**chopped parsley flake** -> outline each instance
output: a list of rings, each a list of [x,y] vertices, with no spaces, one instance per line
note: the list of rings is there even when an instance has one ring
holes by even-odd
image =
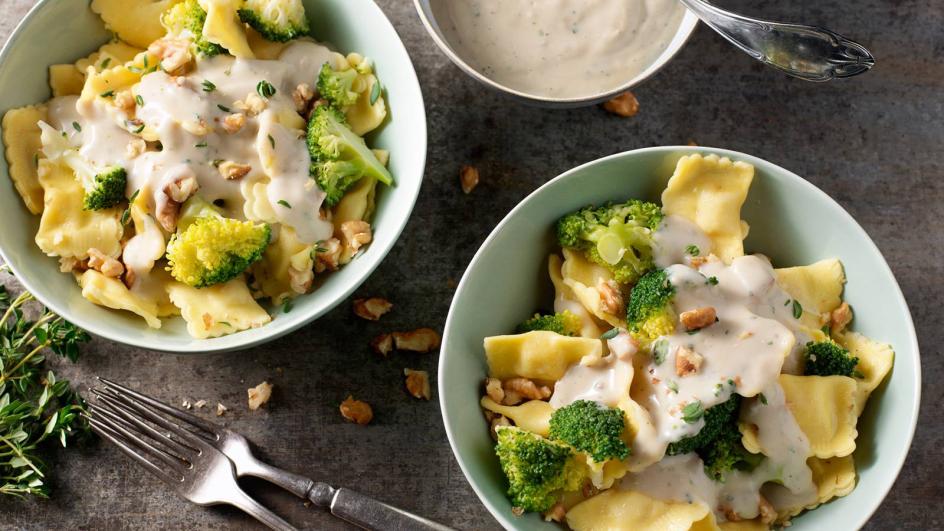
[[[686,246],[685,250],[686,254],[687,254],[694,257],[695,256],[699,256],[700,252],[700,250],[696,245],[692,244]]]
[[[802,305],[798,301],[794,299],[793,301],[792,312],[794,319],[800,319],[803,313]]]
[[[689,424],[695,423],[703,417],[705,412],[704,408],[701,401],[697,401],[690,403],[683,407],[682,412],[682,420]]]
[[[212,92],[212,91],[216,90],[216,85],[209,80],[205,80],[201,83],[203,91],[208,92]]]
[[[660,339],[653,344],[652,349],[653,360],[656,365],[663,363],[668,353],[669,344],[667,339]]]
[[[285,200],[283,199],[281,199],[276,202],[280,205],[287,208],[292,208],[290,204]]]
[[[262,80],[257,84],[256,89],[257,93],[261,96],[267,99],[271,97],[276,94],[276,88],[272,84],[265,80]]]

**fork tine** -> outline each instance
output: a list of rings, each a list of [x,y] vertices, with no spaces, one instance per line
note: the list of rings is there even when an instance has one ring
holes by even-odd
[[[139,447],[142,450],[159,459],[176,472],[183,477],[191,464],[182,460],[176,456],[171,455],[143,439],[137,434],[129,430],[108,416],[108,414],[100,409],[93,408],[93,420],[95,420],[100,424],[106,426],[119,434],[125,439]]]
[[[151,422],[175,434],[182,439],[184,443],[198,451],[209,446],[209,442],[192,432],[155,413],[151,408],[132,399],[123,395],[117,394],[113,391],[105,395],[100,391],[98,391],[99,398],[109,400],[120,403],[120,407],[130,408]]]
[[[150,436],[159,442],[168,444],[185,459],[199,453],[199,449],[195,448],[196,444],[188,445],[168,436],[167,433],[161,432],[141,419],[142,414],[112,395],[99,393],[97,389],[92,390],[97,399],[97,405],[117,415],[126,421],[131,423],[143,430]]]
[[[104,415],[126,428],[124,429],[142,431],[146,435],[156,442],[167,448],[161,450],[175,458],[185,461],[191,461],[199,452],[180,443],[165,434],[158,431],[151,426],[123,410],[117,408],[109,403],[102,402],[92,406],[97,413]]]
[[[92,431],[114,444],[124,453],[136,461],[153,474],[165,482],[174,486],[179,485],[181,479],[172,477],[163,469],[154,464],[125,442],[120,434],[106,425],[101,423],[95,419],[87,417],[89,421]]]
[[[221,428],[216,424],[171,406],[165,403],[121,385],[105,378],[97,377],[98,380],[105,384],[106,388],[109,387],[121,393],[126,394],[141,402],[145,403],[158,410],[194,425],[216,436],[218,432]]]

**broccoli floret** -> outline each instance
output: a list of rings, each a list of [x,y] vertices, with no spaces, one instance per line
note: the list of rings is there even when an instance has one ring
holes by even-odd
[[[367,146],[363,139],[350,130],[342,113],[329,106],[320,106],[314,110],[308,125],[307,142],[312,159],[311,173],[320,187],[327,195],[325,202],[329,207],[338,203],[348,189],[363,177],[372,177],[387,185],[392,185],[393,177]]]
[[[670,304],[675,294],[675,289],[670,282],[665,270],[657,269],[644,274],[632,289],[627,307],[627,321],[631,335],[639,341],[645,344],[649,344],[659,337],[672,334],[676,327],[675,316]]]
[[[193,287],[200,288],[226,282],[240,275],[253,263],[261,258],[270,240],[271,230],[268,224],[256,224],[251,221],[243,221],[223,217],[217,210],[200,198],[192,198],[185,204],[178,226],[178,232],[173,235],[167,245],[168,269],[177,280]]]
[[[330,64],[326,62],[322,67],[320,71],[317,86],[320,95],[333,105],[339,108],[343,108],[355,104],[360,95],[358,92],[353,90],[353,84],[358,76],[358,71],[352,68],[338,71],[332,68]]]
[[[570,336],[578,335],[581,328],[581,323],[579,317],[568,311],[558,313],[545,315],[537,313],[531,318],[517,326],[516,333],[524,333],[534,331],[549,331],[557,333],[561,335]]]
[[[45,156],[52,161],[65,163],[73,172],[84,189],[83,210],[102,210],[116,206],[126,199],[125,195],[126,187],[126,172],[124,168],[116,165],[107,167],[100,171],[96,168],[80,154],[78,149],[72,145],[65,133],[57,130],[44,122],[40,122],[41,134],[41,140]]]
[[[860,359],[851,355],[849,351],[831,339],[827,339],[819,342],[810,342],[806,344],[804,375],[826,376],[837,375],[855,377],[862,377],[856,368]]]
[[[693,452],[697,452],[703,461],[706,474],[716,481],[723,481],[730,470],[752,470],[763,457],[748,452],[741,443],[741,434],[738,428],[738,418],[741,401],[741,396],[734,394],[726,401],[706,410],[704,416],[705,426],[696,434],[672,443],[667,447],[666,454],[671,456]]]
[[[596,402],[587,400],[578,400],[553,412],[550,422],[550,439],[559,440],[588,455],[597,463],[612,459],[623,460],[629,455],[629,449],[621,437],[625,427],[624,413],[619,408],[612,408]]]
[[[498,428],[496,452],[502,469],[509,482],[508,495],[513,505],[526,511],[543,512],[551,508],[557,500],[559,493],[577,490],[586,476],[586,468],[576,457],[576,453],[567,445],[546,439],[535,434],[516,427],[509,426]]]
[[[653,267],[652,254],[652,232],[657,228],[664,215],[656,204],[633,199],[621,204],[611,204],[600,207],[589,206],[561,218],[557,224],[558,241],[562,246],[582,250],[588,259],[610,270],[618,282],[628,284],[634,283],[638,278]]]
[[[206,11],[202,8],[197,0],[186,0],[176,4],[163,13],[161,17],[161,23],[170,35],[188,39],[192,42],[193,47],[196,52],[205,56],[212,56],[227,52],[225,48],[204,38],[202,34],[207,15]]]
[[[237,11],[241,21],[249,25],[269,41],[284,42],[309,34],[309,22],[301,0],[246,0],[244,6]]]

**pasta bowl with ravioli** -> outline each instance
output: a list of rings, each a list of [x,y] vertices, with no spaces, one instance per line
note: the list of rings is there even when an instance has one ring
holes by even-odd
[[[449,440],[466,478],[494,516],[508,529],[641,530],[757,530],[790,524],[792,529],[858,529],[878,507],[903,465],[917,421],[920,386],[919,351],[908,307],[884,258],[860,226],[835,201],[800,177],[761,159],[730,151],[692,147],[658,147],[614,155],[571,170],[538,189],[506,216],[475,255],[458,287],[445,328],[439,371],[440,400]]]
[[[96,335],[150,349],[179,352],[212,352],[246,347],[283,335],[322,315],[348,296],[376,267],[400,236],[417,196],[425,167],[426,129],[422,95],[410,60],[397,34],[378,7],[371,0],[93,0],[89,2],[40,1],[18,26],[0,55],[0,130],[4,154],[0,171],[0,245],[3,257],[28,290],[54,311]]]

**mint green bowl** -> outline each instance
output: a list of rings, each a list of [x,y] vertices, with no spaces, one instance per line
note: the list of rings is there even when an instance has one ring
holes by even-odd
[[[532,193],[504,218],[474,256],[459,285],[448,316],[440,357],[439,392],[445,427],[456,458],[475,491],[494,517],[508,529],[533,530],[557,528],[533,514],[516,519],[504,494],[505,482],[493,451],[493,443],[479,405],[485,371],[483,337],[507,333],[537,309],[551,306],[553,296],[546,265],[547,255],[556,249],[552,226],[560,216],[588,204],[635,197],[657,201],[680,156],[693,153],[714,154],[753,164],[757,170],[742,216],[752,226],[746,244],[747,251],[765,253],[778,267],[807,264],[828,257],[839,257],[846,267],[845,299],[855,308],[854,330],[893,345],[896,352],[895,366],[885,383],[873,394],[860,421],[855,460],[859,475],[857,488],[849,495],[796,518],[790,530],[857,529],[867,521],[891,488],[904,462],[916,426],[920,396],[920,367],[917,341],[909,310],[894,276],[878,249],[854,219],[830,197],[797,175],[758,158],[731,151],[696,147],[657,147],[627,152],[600,159],[566,172]]]
[[[369,137],[372,146],[390,150],[390,169],[398,182],[395,187],[378,190],[374,238],[367,251],[336,273],[332,274],[312,293],[298,298],[289,314],[270,308],[274,320],[266,326],[219,338],[201,340],[191,339],[181,318],[165,318],[163,327],[155,331],[131,313],[109,310],[86,301],[71,276],[58,272],[58,260],[44,256],[33,241],[40,218],[27,212],[7,175],[6,160],[0,155],[0,253],[26,288],[51,309],[96,335],[138,347],[182,353],[202,353],[246,348],[280,337],[316,319],[344,300],[372,273],[393,246],[407,222],[421,186],[426,158],[426,118],[422,95],[412,63],[396,31],[376,4],[370,0],[305,0],[313,35],[343,52],[357,51],[373,59],[390,108],[386,123]],[[47,65],[58,63],[70,63],[94,51],[111,37],[98,17],[88,9],[88,1],[41,0],[24,18],[0,53],[0,116],[11,108],[42,102],[51,96],[47,83]]]

